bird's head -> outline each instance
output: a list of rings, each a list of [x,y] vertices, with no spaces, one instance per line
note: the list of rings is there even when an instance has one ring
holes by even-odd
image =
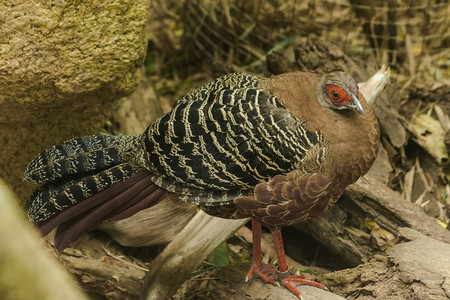
[[[359,89],[355,80],[349,75],[343,72],[332,72],[321,77],[316,87],[316,95],[319,102],[324,107],[336,110],[354,110],[361,114],[365,114],[359,96]]]

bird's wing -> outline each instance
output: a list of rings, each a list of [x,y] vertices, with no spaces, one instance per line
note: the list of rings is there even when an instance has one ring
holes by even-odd
[[[250,196],[239,197],[234,200],[235,204],[242,210],[265,224],[275,226],[298,222],[307,218],[312,214],[311,210],[320,210],[320,213],[326,209],[329,202],[328,196],[324,197],[331,182],[327,177],[320,173],[315,173],[305,174],[298,170],[296,170],[284,175],[278,175],[266,182],[258,184],[255,188],[254,195]],[[318,202],[323,198],[328,198],[324,201]]]
[[[145,136],[145,143],[152,172],[156,174],[152,181],[164,188],[183,195],[185,200],[204,205],[217,205],[229,202],[237,196],[252,193],[254,186],[277,175],[290,172],[312,147],[323,141],[320,133],[307,131],[299,120],[295,119],[280,103],[276,97],[263,90],[254,76],[238,74],[241,82],[252,83],[235,86],[226,84],[234,75],[229,75],[191,93],[182,98],[171,112],[150,126]]]

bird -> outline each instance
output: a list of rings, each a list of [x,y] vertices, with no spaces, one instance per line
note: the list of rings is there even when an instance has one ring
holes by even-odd
[[[72,139],[47,149],[30,162],[24,173],[24,180],[43,185],[30,196],[28,216],[44,236],[57,227],[54,246],[61,251],[86,230],[93,229],[106,220],[118,220],[126,218],[173,195],[184,201],[196,204],[201,210],[213,216],[230,219],[251,218],[253,237],[253,257],[246,281],[255,275],[269,283],[276,284],[280,283],[301,298],[297,285],[303,284],[326,288],[321,284],[292,273],[287,266],[281,233],[281,228],[319,216],[335,203],[346,188],[368,172],[377,155],[380,131],[376,116],[360,91],[357,82],[347,73],[338,71],[325,74],[297,71],[265,78],[245,73],[234,73],[222,76],[188,93],[179,100],[172,110],[150,125],[142,134],[126,136],[96,135]],[[265,226],[272,232],[279,268],[261,263],[261,225]]]

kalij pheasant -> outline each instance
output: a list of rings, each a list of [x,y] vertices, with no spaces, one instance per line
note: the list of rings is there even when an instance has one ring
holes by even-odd
[[[373,111],[362,96],[354,79],[341,71],[323,75],[294,71],[267,79],[241,73],[226,75],[182,97],[171,111],[151,125],[143,134],[132,136],[115,136],[99,135],[73,139],[40,153],[29,165],[23,178],[30,182],[45,184],[30,197],[29,219],[38,226],[44,235],[58,226],[54,243],[59,250],[65,248],[83,232],[94,228],[106,219],[118,220],[125,218],[166,198],[169,193],[177,194],[182,200],[194,203],[208,214],[225,218],[252,218],[254,245],[252,266],[246,278],[256,274],[267,282],[277,283],[267,275],[275,274],[283,285],[299,296],[294,284],[322,285],[289,273],[285,258],[280,228],[320,215],[333,205],[348,185],[354,182],[368,171],[376,156],[379,142],[379,126]],[[278,270],[262,264],[260,244],[261,223],[272,231],[279,264]]]

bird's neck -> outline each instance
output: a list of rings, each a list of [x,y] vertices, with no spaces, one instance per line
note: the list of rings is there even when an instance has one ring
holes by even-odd
[[[379,125],[374,113],[370,106],[362,99],[365,114],[363,115],[350,111],[347,113],[354,113],[351,117],[345,116],[337,121],[335,128],[331,133],[324,128],[323,132],[325,139],[329,141],[329,156],[326,163],[329,164],[328,170],[334,175],[333,181],[340,186],[345,187],[353,183],[368,172],[376,157],[379,145]]]

